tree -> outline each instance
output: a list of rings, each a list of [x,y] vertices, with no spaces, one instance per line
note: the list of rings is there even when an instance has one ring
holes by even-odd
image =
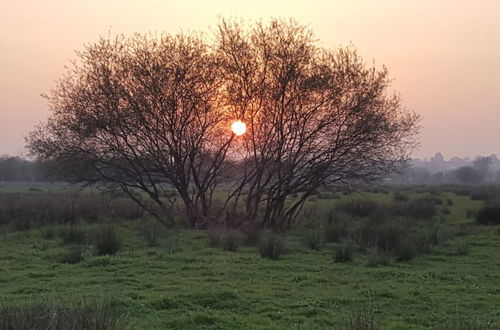
[[[487,157],[479,157],[473,161],[473,165],[474,171],[475,169],[478,174],[478,183],[483,182],[481,181],[489,180],[492,178],[493,174],[491,170],[491,166],[493,162],[493,158],[490,156]]]
[[[460,183],[465,184],[469,184],[480,183],[481,179],[481,175],[474,167],[466,166],[462,166],[452,172],[452,176]]]
[[[386,70],[367,67],[352,48],[328,50],[316,46],[312,32],[293,21],[274,20],[268,26],[260,23],[246,30],[237,24],[221,20],[215,44],[210,45],[201,37],[194,35],[134,36],[130,38],[102,39],[78,54],[80,59],[47,97],[52,113],[48,121],[30,134],[27,143],[33,155],[55,163],[64,177],[80,183],[97,183],[122,190],[149,212],[168,225],[175,224],[169,215],[175,198],[168,193],[173,189],[183,202],[189,227],[212,225],[227,210],[227,221],[237,225],[245,222],[257,227],[285,228],[290,226],[306,200],[318,187],[358,181],[370,182],[404,165],[415,145],[414,137],[418,129],[418,116],[402,107],[399,96],[387,93],[391,83]],[[222,182],[232,183],[226,202],[216,210],[213,205],[213,193]],[[244,121],[249,129],[242,137],[235,137],[229,130],[230,122],[237,119]],[[232,218],[243,203],[244,217],[237,224]]]

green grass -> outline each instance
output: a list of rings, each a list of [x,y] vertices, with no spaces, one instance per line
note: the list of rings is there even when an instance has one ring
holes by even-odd
[[[500,324],[500,236],[496,227],[471,226],[469,234],[452,239],[428,255],[419,256],[409,262],[394,262],[385,266],[369,267],[367,253],[356,253],[352,263],[334,263],[335,243],[327,243],[318,252],[305,247],[299,229],[292,231],[286,238],[287,253],[275,260],[261,258],[255,247],[241,246],[236,253],[208,246],[208,233],[197,231],[181,231],[160,237],[156,246],[150,247],[139,233],[143,225],[140,221],[126,221],[114,225],[123,244],[116,256],[96,256],[91,245],[82,246],[84,261],[74,264],[60,263],[60,257],[67,249],[57,235],[47,238],[42,227],[17,233],[0,227],[0,298],[18,305],[36,299],[77,299],[106,297],[121,302],[138,329],[343,329],[356,315],[357,311],[368,311],[380,329],[424,329],[443,328],[461,318],[478,320],[484,323]],[[450,214],[437,216],[452,227],[473,221],[464,217],[465,209],[482,205],[465,197],[445,193],[446,198],[452,198],[454,202]],[[308,207],[316,206],[318,219],[336,200],[318,199],[309,203]],[[467,244],[469,253],[457,255],[455,247],[460,244]],[[391,201],[392,194],[372,194],[371,197]],[[90,230],[98,225],[81,225]]]

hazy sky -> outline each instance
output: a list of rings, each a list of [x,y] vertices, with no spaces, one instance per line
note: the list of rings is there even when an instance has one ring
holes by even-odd
[[[407,108],[422,114],[424,127],[420,136],[421,146],[414,157],[428,157],[441,150],[446,159],[453,155],[464,156],[500,154],[500,0],[482,1],[451,0],[389,1],[376,0],[356,1],[292,1],[261,0],[193,1],[125,1],[74,1],[70,0],[48,1],[0,0],[0,154],[25,154],[23,137],[34,126],[48,117],[46,102],[39,96],[50,89],[83,44],[95,41],[100,35],[154,31],[175,33],[184,30],[207,30],[215,25],[221,16],[247,20],[266,19],[270,17],[294,18],[313,29],[322,46],[331,47],[353,44],[368,63],[387,66],[394,80],[393,88],[401,94]]]

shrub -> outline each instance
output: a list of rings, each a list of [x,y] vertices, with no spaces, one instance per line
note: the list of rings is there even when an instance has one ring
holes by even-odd
[[[346,213],[353,216],[362,217],[368,217],[373,215],[379,210],[379,205],[375,201],[367,199],[358,199],[353,201],[339,203],[336,208],[338,210]]]
[[[26,230],[39,225],[58,223],[65,224],[74,222],[80,218],[88,220],[96,220],[101,216],[132,219],[143,216],[143,212],[140,207],[126,198],[119,198],[108,195],[83,193],[53,192],[46,192],[40,193],[0,193],[0,223],[12,223],[14,227],[19,230]]]
[[[385,251],[387,252],[392,251],[401,244],[401,241],[404,240],[407,235],[408,226],[404,224],[402,219],[396,219],[390,222],[386,222],[381,224],[377,227],[373,229],[376,236],[376,246],[379,251]]]
[[[370,267],[385,266],[389,266],[391,263],[391,259],[388,255],[379,253],[380,252],[374,252],[369,255],[367,261],[367,265]]]
[[[61,263],[74,264],[79,263],[84,260],[82,247],[78,246],[74,246],[70,248],[60,257],[60,261]]]
[[[208,231],[208,245],[211,247],[217,247],[221,245],[222,237],[223,233],[223,229],[217,228],[216,229],[212,229]]]
[[[500,186],[478,186],[480,187],[475,187],[473,191],[470,194],[470,198],[473,200],[481,200],[489,204],[492,203],[500,201]]]
[[[98,256],[107,255],[114,255],[120,250],[121,246],[121,242],[113,226],[106,226],[99,229],[96,235],[95,241],[96,253]]]
[[[84,244],[86,240],[86,233],[84,229],[76,225],[71,225],[61,229],[60,234],[61,239],[62,237],[62,242],[64,245],[75,244]]]
[[[415,241],[412,239],[405,239],[395,248],[393,252],[397,261],[409,261],[416,257],[418,252]]]
[[[244,236],[243,243],[244,244],[248,246],[255,246],[257,243],[259,239],[260,235],[260,231],[250,226],[251,227],[244,227],[241,229]]]
[[[320,250],[323,244],[323,237],[321,232],[316,230],[309,230],[304,233],[303,240],[303,244],[304,242],[305,246],[312,250],[316,250],[316,251]]]
[[[261,235],[258,241],[257,246],[258,251],[261,257],[275,260],[279,259],[281,255],[285,252],[285,245],[283,237],[271,231],[265,233]]]
[[[437,215],[436,198],[419,198],[417,199],[411,200],[407,203],[403,203],[393,206],[394,210],[397,215],[402,216],[407,218],[416,219],[428,220]]]
[[[147,246],[152,247],[158,246],[159,242],[158,243],[159,239],[166,237],[166,231],[165,227],[157,223],[152,223],[146,225],[140,229],[140,235],[145,241],[147,245]]]
[[[500,225],[500,205],[486,205],[479,210],[477,214],[476,219],[479,224],[486,225]]]
[[[32,301],[23,305],[15,305],[9,302],[3,301],[0,304],[0,329],[32,330],[33,329],[48,329],[61,330],[65,329],[80,330],[98,329],[105,330],[112,330],[127,329],[131,327],[130,321],[126,315],[121,312],[120,307],[116,302],[108,301],[87,301],[75,302],[53,301],[45,300],[47,301]]]
[[[236,252],[241,244],[243,239],[239,233],[233,230],[219,228],[209,231],[209,246],[216,247],[221,247],[223,250],[228,251]]]
[[[345,213],[339,212],[330,212],[328,215],[328,223],[325,227],[324,232],[324,238],[326,242],[337,242],[345,238],[349,237],[351,227],[351,223],[347,217],[348,217]]]
[[[239,234],[233,230],[229,230],[224,233],[223,234],[221,238],[221,245],[224,251],[228,251],[235,252],[237,251],[239,247],[241,242],[241,238]]]
[[[347,262],[351,262],[353,260],[354,254],[354,247],[352,243],[350,242],[346,242],[339,245],[335,248],[335,254],[334,259],[335,263]]]

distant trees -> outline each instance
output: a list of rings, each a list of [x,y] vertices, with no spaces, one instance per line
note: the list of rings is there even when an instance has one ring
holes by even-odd
[[[47,97],[52,113],[48,121],[32,132],[27,139],[30,152],[40,159],[53,161],[62,176],[73,181],[88,184],[96,183],[121,190],[167,225],[175,225],[170,212],[176,198],[169,192],[173,189],[184,204],[187,225],[191,227],[215,225],[225,213],[226,221],[238,226],[245,222],[257,227],[288,228],[306,200],[318,187],[355,181],[371,181],[405,164],[415,144],[414,136],[418,128],[418,116],[402,107],[398,96],[388,93],[390,82],[387,70],[367,67],[353,49],[326,50],[316,46],[311,32],[295,22],[274,20],[268,25],[258,24],[246,29],[236,23],[220,22],[215,44],[209,44],[201,37],[194,35],[135,36],[128,38],[102,39],[79,53],[79,61],[67,73]],[[226,200],[215,209],[213,202],[214,190],[224,182],[231,185]],[[247,123],[248,132],[236,138],[229,130],[230,123],[237,118]],[[242,203],[245,215],[236,221],[234,216]]]
[[[488,180],[493,179],[493,174],[491,171],[491,165],[492,161],[491,157],[480,157],[473,161],[472,166],[464,166],[457,169],[452,172],[452,176],[460,183],[465,184],[478,184]]]
[[[44,163],[30,161],[21,157],[4,155],[0,155],[0,182],[4,181],[8,182],[19,181],[35,181],[48,180],[50,179]]]

